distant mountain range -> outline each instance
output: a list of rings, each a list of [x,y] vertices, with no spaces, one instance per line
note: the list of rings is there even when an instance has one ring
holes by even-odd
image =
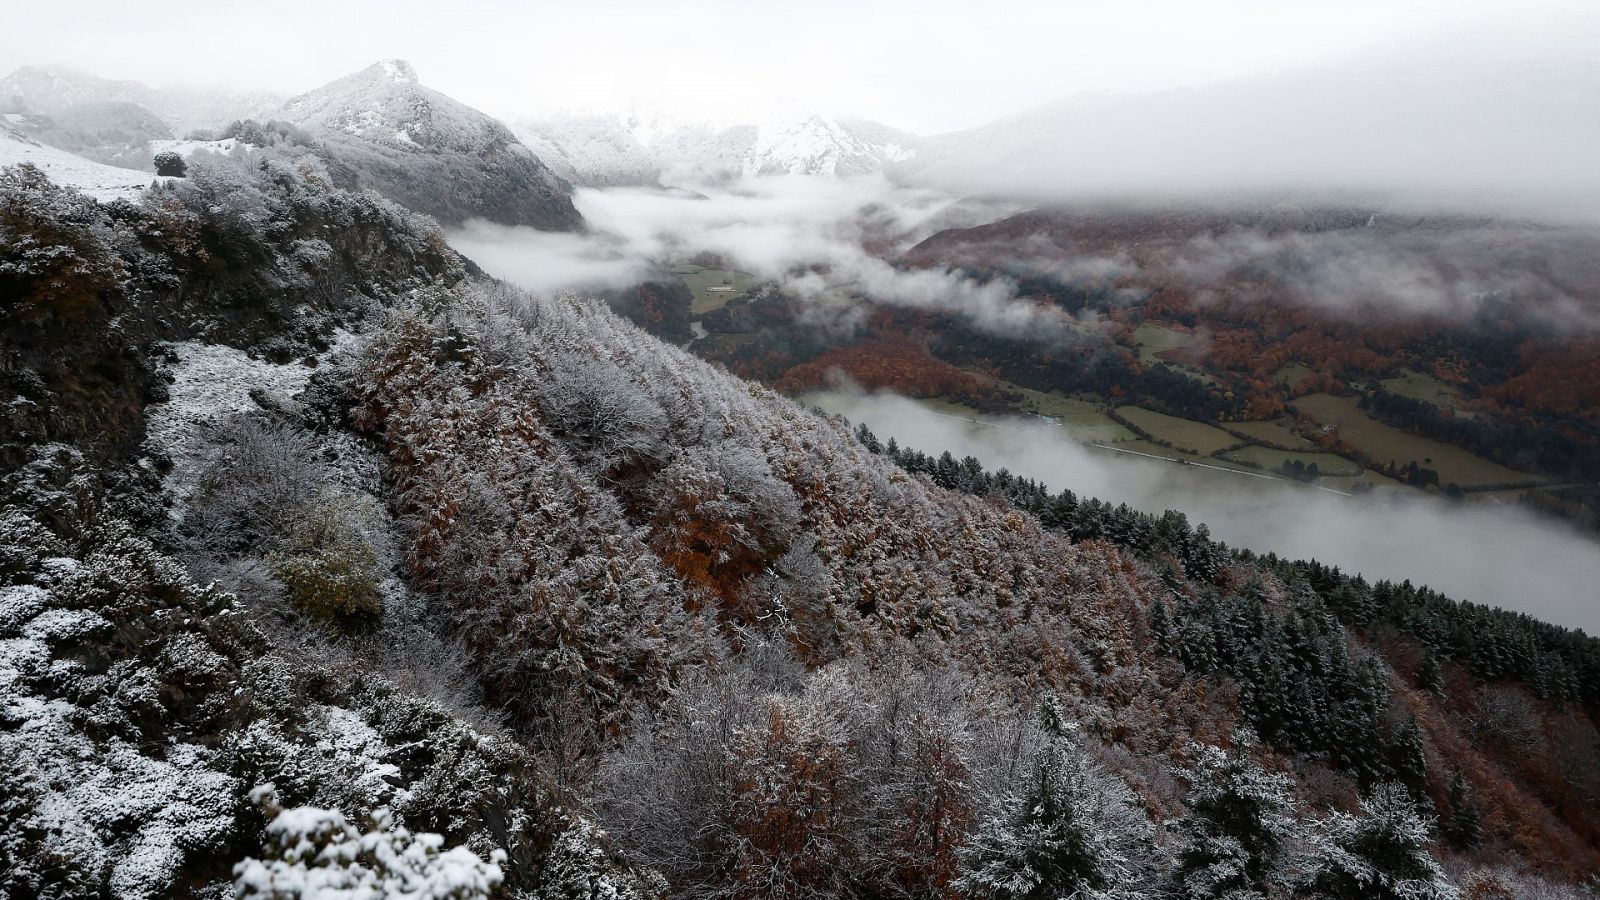
[[[236,91],[224,88],[152,87],[136,81],[107,79],[90,73],[54,66],[25,66],[0,79],[0,112],[28,112],[53,116],[95,104],[135,104],[161,120],[175,136],[183,136],[196,129],[218,128],[235,119],[256,118],[277,107],[283,98],[273,93]]]
[[[1044,198],[1101,194],[1386,189],[1448,191],[1463,186],[1518,195],[1541,194],[1571,201],[1572,187],[1600,194],[1600,175],[1590,161],[1600,146],[1600,78],[1586,58],[1463,59],[1374,57],[1368,65],[1299,70],[1268,78],[1133,95],[1079,95],[964,131],[922,137],[875,122],[784,101],[727,109],[656,102],[600,113],[555,112],[510,117],[508,125],[422,85],[409,63],[387,60],[286,102],[267,94],[161,89],[50,67],[25,67],[0,80],[0,112],[11,127],[39,142],[112,165],[148,168],[149,142],[186,137],[196,127],[215,129],[237,119],[283,120],[301,128],[352,185],[370,188],[449,223],[475,217],[554,230],[580,226],[568,197],[570,186],[664,185],[694,187],[765,175],[850,176],[881,174],[899,182],[951,190]]]
[[[788,102],[736,110],[714,111],[663,104],[637,106],[616,114],[556,114],[515,120],[513,126],[520,138],[562,175],[576,183],[595,186],[664,183],[682,185],[715,183],[748,176],[775,175],[848,176],[882,172],[916,157],[918,137],[869,120],[831,115]]]
[[[1262,191],[1400,190],[1562,194],[1574,187],[1600,189],[1593,160],[1600,147],[1600,72],[1588,58],[1468,59],[1442,55],[1414,58],[1376,56],[1365,65],[1302,69],[1272,77],[1134,95],[1080,94],[975,128],[923,139],[916,158],[898,169],[896,176],[916,183],[957,189],[1061,196]]]
[[[570,185],[553,173],[499,121],[421,84],[413,68],[405,61],[387,60],[285,102],[273,95],[162,90],[59,68],[25,67],[0,80],[0,116],[17,137],[103,163],[149,171],[153,148],[218,151],[222,146],[206,140],[173,142],[183,136],[234,138],[251,145],[271,144],[280,152],[319,155],[343,188],[371,190],[449,225],[473,218],[550,230],[579,230],[584,225],[570,198]],[[13,141],[12,149],[21,154],[30,144]],[[278,120],[295,128],[261,127]]]

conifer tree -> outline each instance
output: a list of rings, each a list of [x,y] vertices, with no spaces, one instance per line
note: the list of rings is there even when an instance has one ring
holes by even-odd
[[[971,896],[1004,900],[1044,900],[1061,896],[1090,900],[1135,900],[1146,895],[1140,891],[1152,853],[1149,823],[1136,798],[1120,779],[1101,770],[1067,733],[1055,733],[1052,742],[1033,757],[1023,789],[980,827],[970,845],[962,853],[963,874],[953,886]],[[1048,732],[1064,725],[1055,706],[1046,705],[1044,726]]]
[[[1247,732],[1235,733],[1232,752],[1213,746],[1198,746],[1194,766],[1187,775],[1192,784],[1186,802],[1187,812],[1176,826],[1186,839],[1175,875],[1177,896],[1193,900],[1224,898],[1231,900],[1265,896],[1284,881],[1283,871],[1292,825],[1288,778],[1263,771],[1249,754],[1256,740]]]
[[[1449,782],[1447,797],[1449,815],[1441,824],[1441,835],[1451,847],[1459,851],[1468,851],[1478,848],[1482,842],[1482,829],[1479,810],[1470,793],[1463,775],[1458,771]]]
[[[1381,785],[1362,803],[1362,815],[1354,816],[1337,812],[1321,823],[1301,886],[1302,893],[1331,900],[1456,900],[1460,893],[1449,884],[1438,864],[1427,851],[1431,822],[1419,815],[1407,789],[1394,783]]]
[[[1427,768],[1422,732],[1413,716],[1395,729],[1389,745],[1389,762],[1396,781],[1406,787],[1415,799],[1423,797]]]
[[[1442,697],[1444,688],[1442,669],[1436,656],[1430,651],[1424,651],[1418,665],[1417,674],[1418,685],[1436,697]]]

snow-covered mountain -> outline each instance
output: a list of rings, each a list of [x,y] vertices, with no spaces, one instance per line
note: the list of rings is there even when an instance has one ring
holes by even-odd
[[[449,224],[473,218],[551,230],[581,230],[583,221],[570,201],[570,186],[553,172],[503,124],[489,116],[421,84],[412,65],[402,60],[385,60],[288,101],[271,116],[299,126],[324,143],[329,154],[355,174],[356,183]]]
[[[0,79],[0,112],[29,112],[53,116],[88,104],[137,104],[161,120],[174,135],[183,136],[196,129],[220,127],[233,120],[257,117],[281,103],[281,97],[269,93],[240,91],[216,87],[173,87],[155,88],[137,81],[108,79],[89,73],[57,66],[24,66]]]
[[[872,174],[914,157],[919,138],[869,120],[825,114],[792,102],[721,110],[663,104],[637,105],[625,112],[610,114],[557,113],[516,119],[515,128],[519,136],[557,171],[575,183],[597,186],[662,182],[683,185],[714,183],[744,176],[787,174],[820,176]]]

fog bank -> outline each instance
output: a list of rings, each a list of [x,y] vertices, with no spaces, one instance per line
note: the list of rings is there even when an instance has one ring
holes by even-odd
[[[828,393],[806,399],[868,426],[879,436],[925,452],[976,456],[989,470],[1003,469],[1084,495],[1127,504],[1149,512],[1176,508],[1229,544],[1292,558],[1312,558],[1367,577],[1428,584],[1454,598],[1505,607],[1558,624],[1600,632],[1600,605],[1593,586],[1600,584],[1600,543],[1559,525],[1508,507],[1449,503],[1420,495],[1414,498],[1344,497],[1308,486],[1143,459],[1076,443],[1056,428],[1021,418],[994,419],[982,425],[939,413],[897,395]]]
[[[968,201],[938,191],[903,188],[877,176],[826,178],[788,176],[748,178],[722,188],[697,191],[625,188],[577,190],[574,203],[594,230],[586,235],[557,234],[475,221],[449,233],[451,244],[491,274],[543,295],[562,290],[599,291],[626,288],[650,278],[665,278],[672,261],[706,251],[724,257],[728,266],[773,282],[804,300],[836,291],[863,295],[880,304],[931,309],[965,316],[977,326],[1010,337],[1064,335],[1065,314],[1017,299],[1015,283],[1003,278],[981,283],[950,268],[899,269],[881,258],[942,229],[982,224],[1017,211],[1018,207],[993,201]]]

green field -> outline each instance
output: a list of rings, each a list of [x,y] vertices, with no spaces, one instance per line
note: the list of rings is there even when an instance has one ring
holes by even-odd
[[[1169,442],[1175,447],[1201,455],[1208,455],[1239,443],[1238,439],[1216,427],[1202,423],[1156,412],[1135,406],[1121,406],[1116,412],[1157,439]]]
[[[1316,481],[1317,485],[1352,494],[1358,490],[1370,489],[1375,496],[1410,493],[1417,490],[1399,481],[1387,477],[1369,469],[1356,476],[1323,476]]]
[[[1399,376],[1383,379],[1381,383],[1384,388],[1394,394],[1432,403],[1443,408],[1452,409],[1459,415],[1470,418],[1473,413],[1463,407],[1463,402],[1459,390],[1455,387],[1445,383],[1432,376],[1406,369]]]
[[[1238,422],[1229,423],[1229,429],[1243,434],[1253,439],[1264,443],[1294,448],[1311,448],[1317,445],[1295,432],[1290,421],[1285,418],[1266,421]]]
[[[1441,484],[1456,483],[1465,486],[1506,482],[1537,480],[1535,476],[1513,470],[1472,454],[1459,447],[1411,434],[1378,422],[1359,409],[1355,398],[1318,393],[1299,398],[1294,402],[1298,409],[1321,423],[1337,426],[1340,438],[1380,464],[1393,462],[1398,466],[1414,461],[1423,467],[1437,470]]]
[[[1358,464],[1332,453],[1283,451],[1260,446],[1251,446],[1225,454],[1223,458],[1254,466],[1269,473],[1279,473],[1284,463],[1297,461],[1306,466],[1315,463],[1323,476],[1360,476],[1363,468]]]
[[[1132,440],[1137,437],[1124,426],[1108,417],[1099,404],[1089,401],[1071,398],[1057,392],[1043,392],[1005,383],[1001,387],[1022,394],[1024,399],[1018,408],[1023,411],[1055,420],[1076,439],[1088,442],[1112,442]]]
[[[1310,375],[1315,374],[1313,369],[1299,364],[1291,364],[1281,368],[1273,374],[1273,379],[1291,389],[1301,380]]]
[[[758,340],[759,335],[736,333],[732,334],[724,333],[715,333],[696,339],[696,352],[704,352],[711,355],[724,352],[734,352]]]
[[[1205,458],[1178,449],[1167,447],[1142,439],[1133,440],[1101,445],[1113,449],[1135,452],[1170,460],[1181,460],[1193,462],[1199,462]]]
[[[1139,358],[1142,363],[1149,365],[1166,361],[1158,358],[1158,354],[1188,346],[1196,339],[1194,334],[1164,326],[1145,322],[1135,329],[1133,336],[1138,348]]]
[[[709,269],[685,262],[679,262],[672,267],[671,272],[680,278],[693,295],[691,314],[698,316],[720,309],[733,299],[744,296],[747,291],[761,284],[761,280],[755,276],[731,270]]]

